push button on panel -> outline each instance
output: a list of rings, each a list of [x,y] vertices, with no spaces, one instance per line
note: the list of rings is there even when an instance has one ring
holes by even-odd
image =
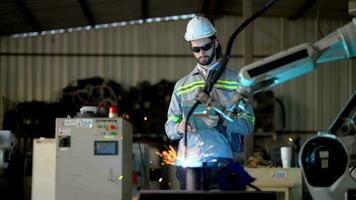
[[[110,130],[117,129],[117,126],[113,124],[109,124],[109,128]]]

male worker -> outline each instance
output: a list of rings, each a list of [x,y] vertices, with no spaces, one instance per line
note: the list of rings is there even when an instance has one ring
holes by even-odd
[[[206,81],[209,77],[210,73],[217,70],[220,65],[222,54],[220,45],[215,35],[216,30],[207,18],[201,16],[197,16],[192,19],[188,23],[184,37],[198,62],[193,71],[178,81],[174,88],[168,112],[168,119],[165,125],[166,135],[173,140],[180,140],[178,148],[177,173],[177,177],[180,182],[182,190],[186,188],[186,173],[185,168],[179,166],[194,167],[195,163],[188,163],[183,159],[193,159],[194,161],[210,163],[215,162],[214,167],[218,168],[221,164],[233,162],[234,156],[233,152],[238,151],[240,140],[240,135],[248,135],[253,131],[254,125],[254,116],[251,105],[248,105],[246,110],[243,112],[239,109],[235,109],[232,116],[233,122],[226,120],[221,116],[210,110],[209,114],[201,115],[193,115],[191,119],[188,123],[187,132],[187,136],[188,144],[186,158],[183,154],[184,144],[184,129],[186,121],[186,116],[188,111],[194,103],[196,97],[203,89]],[[214,86],[210,95],[213,100],[225,108],[232,108],[237,102],[232,98],[239,86],[237,73],[231,70],[226,68],[222,75]],[[204,105],[200,105],[196,110],[203,109]],[[213,172],[217,170],[209,170]]]

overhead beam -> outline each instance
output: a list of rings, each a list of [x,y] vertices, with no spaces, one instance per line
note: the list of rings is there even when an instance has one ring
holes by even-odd
[[[148,17],[148,0],[141,0],[141,18],[143,19],[147,19]]]
[[[307,12],[307,11],[311,9],[314,4],[315,4],[317,0],[304,0],[304,2],[302,6],[292,15],[287,19],[294,20],[296,20],[304,16]]]
[[[39,22],[28,7],[25,3],[24,0],[15,0],[15,3],[18,8],[26,19],[31,26],[36,32],[40,32],[43,31],[43,28]]]
[[[86,0],[78,0],[84,15],[89,25],[93,27],[94,26],[97,24],[94,18],[94,17],[93,13],[88,4]]]

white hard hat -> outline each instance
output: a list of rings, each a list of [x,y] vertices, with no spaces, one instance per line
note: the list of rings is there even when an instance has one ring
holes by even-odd
[[[216,30],[209,20],[207,18],[200,16],[196,16],[190,20],[187,25],[186,32],[184,36],[186,41],[190,41],[199,39],[209,37],[215,34],[216,32]]]

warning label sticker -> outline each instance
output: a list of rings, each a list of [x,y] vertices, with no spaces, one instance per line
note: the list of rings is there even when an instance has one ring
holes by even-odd
[[[78,124],[78,120],[76,119],[65,119],[64,122],[64,126],[77,126]]]
[[[79,121],[78,126],[80,127],[87,128],[91,128],[93,125],[93,119],[78,119],[78,123]]]

